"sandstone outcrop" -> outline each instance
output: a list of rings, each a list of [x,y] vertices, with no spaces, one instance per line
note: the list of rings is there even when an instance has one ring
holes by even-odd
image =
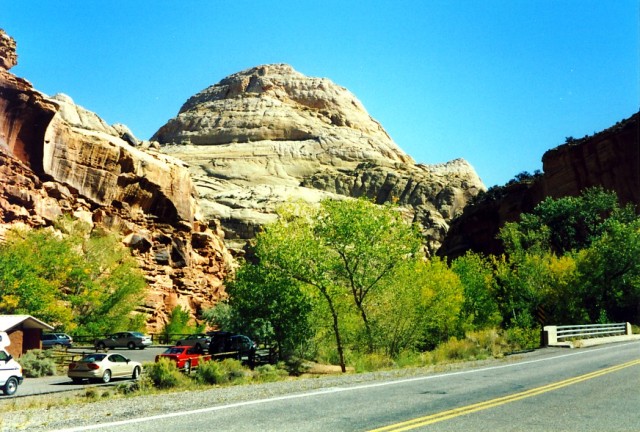
[[[517,221],[521,213],[532,211],[535,206],[547,197],[578,196],[585,188],[600,186],[607,190],[616,191],[621,204],[634,203],[640,212],[640,112],[605,130],[592,136],[579,139],[569,138],[566,143],[548,151],[542,157],[543,173],[524,182],[514,182],[503,187],[490,190],[485,196],[476,203],[465,208],[463,214],[453,222],[438,255],[454,258],[463,254],[468,250],[490,254],[499,254],[503,252],[503,246],[495,237],[506,222]]]
[[[59,215],[68,214],[85,221],[120,233],[143,269],[149,286],[145,302],[137,310],[147,314],[149,330],[157,330],[166,320],[167,314],[175,305],[182,305],[194,312],[211,305],[224,296],[223,281],[234,263],[221,238],[222,233],[215,223],[201,221],[196,201],[196,192],[188,171],[180,161],[150,149],[144,150],[124,125],[109,126],[96,115],[74,104],[68,96],[60,95],[50,98],[33,89],[29,83],[0,68],[0,217],[0,234],[15,225],[38,227],[50,226]],[[16,58],[5,50],[16,45],[2,42],[0,46],[0,59]],[[9,37],[0,31],[0,42]]]
[[[448,222],[461,211],[467,201],[485,188],[471,166],[463,160],[432,166],[417,164],[395,144],[379,123],[372,118],[352,93],[327,79],[306,77],[284,63],[256,67],[232,75],[190,98],[175,117],[157,131],[152,139],[161,143],[163,152],[181,159],[188,164],[199,193],[204,218],[220,220],[229,246],[239,252],[263,224],[273,220],[276,205],[289,200],[319,201],[324,198],[369,197],[379,203],[397,201],[406,208],[414,220],[421,223],[431,249],[437,248],[448,228]]]
[[[17,64],[17,58],[16,45],[15,40],[8,35],[0,28],[0,68],[6,70],[10,69]]]

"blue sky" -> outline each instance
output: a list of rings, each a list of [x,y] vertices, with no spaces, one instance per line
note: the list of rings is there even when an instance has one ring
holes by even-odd
[[[18,43],[19,64],[11,72],[29,80],[37,89],[51,95],[62,92],[111,123],[125,123],[140,139],[147,139],[178,111],[187,98],[230,74],[264,63],[287,63],[306,75],[328,78],[352,91],[399,145],[419,163],[439,163],[461,157],[471,162],[486,185],[503,184],[520,172],[542,169],[541,158],[545,151],[563,143],[568,135],[577,138],[602,130],[637,112],[640,107],[639,0],[514,0],[386,1],[221,1],[71,0],[61,1],[21,0],[3,2],[0,24]]]

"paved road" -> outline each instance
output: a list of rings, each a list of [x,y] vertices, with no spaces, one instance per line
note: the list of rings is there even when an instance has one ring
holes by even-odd
[[[235,431],[389,431],[412,430],[447,431],[471,430],[476,431],[640,431],[640,342],[630,342],[575,350],[546,349],[519,361],[495,366],[396,380],[322,389],[316,391],[218,406],[213,401],[203,401],[196,411],[178,412],[97,425],[95,429],[138,432],[181,429],[192,432],[216,430]]]

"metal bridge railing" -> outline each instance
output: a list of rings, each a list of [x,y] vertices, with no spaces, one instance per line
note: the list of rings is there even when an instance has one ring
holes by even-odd
[[[552,345],[571,340],[576,340],[597,337],[603,337],[624,335],[628,335],[632,334],[631,325],[628,323],[612,323],[608,324],[573,325],[553,326],[544,326],[545,340],[545,345]]]

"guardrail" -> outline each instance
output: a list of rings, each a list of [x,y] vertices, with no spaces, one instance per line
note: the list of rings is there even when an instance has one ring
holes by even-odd
[[[603,337],[625,335],[631,335],[632,331],[630,323],[613,323],[609,324],[574,325],[554,326],[544,326],[544,345],[556,345],[563,342],[573,340],[597,337]]]

